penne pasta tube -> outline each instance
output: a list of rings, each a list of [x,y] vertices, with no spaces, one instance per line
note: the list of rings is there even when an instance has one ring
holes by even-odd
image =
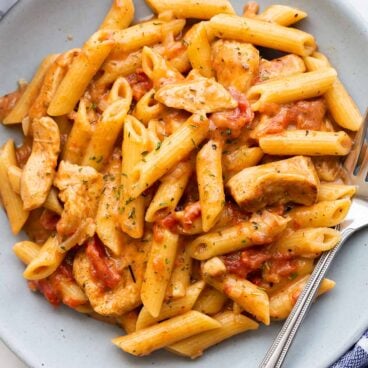
[[[106,163],[110,156],[113,150],[113,147],[118,136],[123,127],[124,122],[131,105],[132,99],[132,90],[127,80],[121,77],[115,81],[110,93],[110,95],[117,95],[113,98],[110,97],[111,102],[103,113],[100,120],[97,123],[85,151],[81,164],[84,166],[90,166],[100,171]]]
[[[138,316],[136,327],[137,331],[155,324],[156,323],[176,316],[190,311],[198,298],[203,289],[205,285],[204,281],[198,281],[198,282],[188,287],[187,290],[186,295],[182,297],[177,299],[169,300],[163,303],[161,308],[160,313],[157,317],[153,317],[147,310],[145,307],[142,308]]]
[[[276,23],[282,26],[289,26],[294,24],[307,17],[307,13],[299,9],[293,8],[288,6],[276,4],[270,6],[264,11],[255,18],[257,19],[268,22]]]
[[[260,244],[260,240],[256,235],[256,231],[267,236],[263,236],[263,239],[269,238],[266,242],[271,242],[272,237],[274,237],[285,229],[288,221],[280,216],[269,213],[266,210],[260,218],[256,217],[259,215],[253,215],[249,221],[244,221],[236,225],[218,230],[198,237],[187,246],[187,250],[192,257],[199,260],[206,260],[215,256],[221,255]]]
[[[165,109],[164,105],[163,105],[154,99],[154,95],[155,93],[154,89],[149,90],[137,103],[134,109],[133,114],[135,117],[147,126],[149,121],[157,118],[163,113]]]
[[[154,150],[145,156],[145,161],[140,163],[135,169],[132,175],[136,183],[132,188],[131,192],[131,196],[135,198],[148,188],[187,156],[193,150],[198,148],[198,146],[207,136],[209,124],[208,119],[200,115],[193,115],[171,135],[163,140]]]
[[[56,235],[49,237],[45,244],[41,247],[40,251],[36,258],[32,260],[24,271],[23,276],[28,280],[38,280],[43,279],[51,275],[59,266],[62,262],[66,254],[59,250],[59,243],[58,239]]]
[[[31,119],[35,118],[39,118],[43,117],[47,115],[47,109],[52,99],[55,94],[57,89],[64,77],[70,65],[75,57],[80,53],[80,49],[72,49],[60,55],[54,62],[48,70],[45,76],[39,93],[37,97],[32,105],[29,110],[28,115]]]
[[[338,132],[328,132],[304,130],[288,130],[281,133],[268,135],[260,138],[259,140],[259,144],[264,153],[275,155],[295,155],[318,156],[343,156],[348,154],[352,146],[352,141],[346,132],[342,131]]]
[[[80,164],[84,156],[84,153],[92,136],[92,127],[89,121],[87,108],[86,104],[86,100],[82,98],[79,103],[78,109],[74,123],[65,145],[62,157],[63,160],[75,164]]]
[[[362,116],[357,106],[349,94],[340,80],[336,79],[330,89],[325,93],[324,97],[334,121],[342,127],[354,131],[359,130],[363,120]],[[328,60],[323,54],[316,52],[311,56],[305,58],[305,63],[309,71],[319,70],[331,67],[331,66]]]
[[[40,251],[41,247],[41,246],[31,241],[21,241],[16,243],[13,247],[13,251],[16,255],[24,264],[28,265],[31,261],[37,257]]]
[[[213,227],[225,205],[225,197],[222,173],[222,147],[219,142],[211,139],[204,145],[197,155],[196,166],[199,195],[201,209],[202,225],[203,231],[207,232]]]
[[[187,338],[167,347],[168,351],[193,359],[201,356],[206,349],[223,341],[233,336],[249,330],[255,330],[259,327],[258,323],[243,315],[235,313],[231,311],[226,311],[215,316],[214,319],[221,323],[221,327],[216,329],[200,333],[200,334]]]
[[[114,37],[116,45],[109,59],[113,59],[125,52],[126,54],[140,49],[145,46],[150,46],[160,42],[163,40],[166,34],[172,32],[174,36],[180,33],[183,29],[185,25],[185,19],[175,19],[167,22],[155,19],[142,23],[140,23],[120,31],[115,32]]]
[[[27,116],[30,108],[39,94],[42,84],[46,74],[51,66],[55,61],[59,55],[55,54],[51,54],[44,58],[37,70],[31,81],[28,85],[26,89],[23,94],[10,113],[4,118],[3,123],[4,125],[12,124],[21,123],[23,119]]]
[[[260,321],[267,325],[270,323],[269,304],[269,298],[265,291],[255,285],[249,281],[230,274],[218,278],[210,276],[205,273],[202,273],[204,279],[207,283],[226,295],[235,302],[247,312],[253,315]]]
[[[300,279],[298,279],[290,283],[282,290],[276,293],[270,297],[270,312],[271,318],[280,320],[287,318],[296,302],[299,296],[306,284],[308,280],[310,275],[306,275]],[[331,280],[327,279],[323,279],[319,288],[317,295],[321,295],[331,290],[335,286],[335,282]]]
[[[151,48],[144,46],[142,53],[142,68],[145,74],[152,80],[154,89],[159,89],[162,85],[169,84],[184,80],[184,78],[179,71],[172,67],[170,63],[165,60],[159,53]],[[158,100],[156,95],[154,98]]]
[[[103,243],[108,248],[116,255],[120,255],[124,246],[124,236],[120,229],[118,222],[119,204],[119,198],[121,194],[121,156],[118,152],[114,152],[106,171],[103,177],[104,181],[104,187],[99,202],[96,217],[96,232]]]
[[[220,14],[213,17],[210,21],[210,26],[215,36],[220,38],[231,39],[251,43],[256,45],[304,56],[310,55],[316,48],[316,43],[313,36],[305,32],[292,28],[284,27],[277,24],[254,19],[246,18],[240,16],[224,14]]]
[[[177,253],[169,284],[166,291],[166,298],[170,299],[170,298],[174,299],[184,297],[190,284],[191,280],[192,263],[192,259],[189,254],[184,244],[182,244],[177,251]]]
[[[140,356],[147,355],[153,351],[164,347],[186,338],[207,330],[215,329],[221,327],[221,323],[197,311],[190,311],[182,315],[170,319],[153,326],[137,331],[131,334],[113,339],[112,342],[121,349],[133,355]]]
[[[210,286],[206,286],[206,287],[202,292],[194,304],[193,309],[205,314],[209,315],[213,315],[219,313],[223,308],[225,304],[228,299],[226,295],[214,288]]]
[[[134,311],[131,311],[122,315],[123,316],[118,317],[118,320],[125,332],[128,334],[132,333],[136,331],[136,326],[138,315],[138,314],[137,310],[132,310]]]
[[[331,227],[335,226],[339,224],[343,221],[347,214],[349,210],[351,203],[350,199],[344,198],[346,199],[342,199],[331,201],[323,201],[310,206],[304,206],[296,207],[287,213],[292,220],[299,228],[314,227]]]
[[[60,215],[63,210],[63,208],[60,203],[56,189],[52,187],[49,192],[43,206],[44,207]],[[21,179],[22,171],[19,167],[15,166],[9,166],[8,171],[8,177],[10,184],[12,188],[15,193],[19,194],[20,192]]]
[[[193,166],[191,161],[182,161],[171,171],[161,178],[159,186],[146,212],[145,220],[148,222],[154,222],[156,218],[159,214],[173,212],[178,204],[182,196],[193,171]]]
[[[261,160],[264,154],[261,148],[257,147],[253,147],[249,148],[248,146],[242,146],[234,151],[230,152],[224,152],[222,158],[222,163],[224,171],[230,172],[234,175],[244,169],[249,167],[256,166]]]
[[[327,183],[323,183],[325,184],[321,184],[318,193],[318,199],[317,197],[318,202],[327,201],[332,201],[341,199],[345,198],[349,198],[351,199],[355,194],[357,190],[356,186],[352,185],[346,185]]]
[[[211,46],[207,35],[206,26],[206,22],[201,22],[193,26],[189,44],[187,50],[189,60],[193,69],[197,69],[200,73],[202,75],[209,78],[214,76],[214,73],[211,60]]]
[[[123,162],[122,165],[121,180],[122,192],[120,198],[119,219],[121,230],[133,238],[140,238],[143,236],[144,226],[144,216],[145,206],[144,199],[142,195],[132,198],[131,189],[135,182],[132,175],[132,172],[136,166],[143,158],[142,153],[146,151],[148,140],[147,132],[144,126],[137,119],[130,115],[125,118],[124,137],[122,147]]]
[[[30,212],[23,208],[23,203],[20,196],[13,190],[8,177],[8,170],[10,166],[17,166],[14,143],[12,140],[8,140],[0,151],[0,196],[9,221],[13,234],[18,234],[27,220]]]
[[[254,111],[258,111],[264,103],[286,103],[299,100],[306,99],[323,95],[333,84],[335,82],[337,75],[335,69],[329,68],[303,73],[268,81],[252,86],[247,93],[247,97],[249,100]]]
[[[73,109],[85,91],[89,83],[100,67],[114,46],[114,42],[111,38],[111,32],[106,30],[102,30],[93,34],[84,45],[80,54],[75,58],[70,66],[68,71],[58,88],[48,108],[47,113],[52,116],[58,116],[70,113]]]
[[[235,14],[230,2],[227,0],[218,0],[214,2],[210,0],[148,0],[147,2],[150,7],[158,14],[162,13],[166,11],[171,11],[175,17],[180,18],[190,18],[209,19],[213,16],[217,14],[223,13],[228,14]]]
[[[283,235],[273,244],[272,248],[276,253],[293,255],[304,256],[312,256],[314,257],[322,252],[330,250],[337,245],[341,238],[339,231],[329,228],[319,227],[317,228],[306,228],[297,230]]]
[[[172,233],[166,229],[159,229],[159,236],[154,236],[143,281],[141,292],[141,298],[144,306],[149,313],[154,317],[158,317],[163,303],[167,287],[169,283],[177,251],[178,243],[178,235]]]
[[[105,17],[98,30],[120,30],[128,27],[131,23],[134,17],[134,5],[133,0],[113,0],[113,3],[109,11]]]

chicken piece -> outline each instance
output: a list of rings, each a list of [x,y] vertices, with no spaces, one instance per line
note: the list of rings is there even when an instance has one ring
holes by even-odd
[[[171,84],[163,87],[158,90],[155,95],[155,99],[167,106],[188,111],[194,113],[208,113],[226,110],[227,109],[233,109],[237,107],[238,103],[224,87],[215,81],[215,80],[203,77],[199,77],[196,79],[190,78],[185,81]]]
[[[268,205],[282,204],[293,202],[305,205],[310,205],[316,202],[320,183],[318,176],[311,159],[303,156],[295,156],[295,157],[245,169],[230,179],[226,185],[238,205],[249,211],[256,211]]]
[[[60,236],[69,236],[76,232],[82,222],[91,217],[94,222],[98,206],[99,199],[103,186],[103,179],[101,174],[97,172],[94,168],[90,167],[71,164],[65,161],[61,161],[59,168],[54,181],[54,185],[60,190],[59,197],[64,203],[64,209],[61,215],[61,218],[57,225],[57,230]]]
[[[259,66],[259,52],[255,47],[250,44],[236,41],[224,40],[218,40],[212,44],[212,63],[217,81],[227,88],[233,87],[242,93],[247,92],[258,74]]]
[[[75,257],[73,265],[73,273],[76,280],[79,285],[84,291],[95,311],[104,316],[120,316],[138,307],[141,303],[140,292],[146,265],[146,257],[148,253],[149,242],[132,242],[125,245],[124,250],[121,256],[106,256],[118,271],[118,277],[111,279],[110,284],[111,288],[101,286],[101,279],[96,278],[97,274],[91,262],[91,258],[87,256],[85,249],[80,250]]]
[[[261,59],[260,63],[259,68],[258,82],[262,82],[267,80],[281,77],[285,77],[300,73],[305,73],[306,69],[305,63],[301,57],[293,54],[289,54],[279,58],[271,60]]]
[[[28,160],[23,169],[21,180],[20,193],[23,201],[24,209],[31,210],[42,206],[48,196],[54,178],[58,155],[60,150],[60,136],[59,129],[55,121],[49,117],[45,117],[38,119],[34,119],[32,125],[34,140],[33,138],[32,152]]]

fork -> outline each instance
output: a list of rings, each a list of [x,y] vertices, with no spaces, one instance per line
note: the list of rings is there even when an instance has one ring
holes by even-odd
[[[333,249],[323,254],[320,258],[304,289],[298,299],[293,309],[260,365],[259,368],[280,368],[282,365],[297,332],[303,320],[311,306],[316,296],[320,284],[339,250],[349,237],[358,230],[368,225],[368,184],[367,180],[368,170],[368,143],[366,137],[368,122],[368,109],[363,122],[363,123],[356,136],[354,146],[344,162],[344,167],[349,184],[353,184],[357,186],[357,193],[353,201],[347,217],[339,227],[341,234],[341,240]]]

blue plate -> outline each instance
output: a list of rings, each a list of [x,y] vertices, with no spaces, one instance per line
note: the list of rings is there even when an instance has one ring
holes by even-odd
[[[110,340],[121,333],[121,329],[101,323],[62,307],[55,310],[39,295],[30,292],[22,276],[23,266],[12,253],[11,248],[16,239],[11,235],[5,214],[0,211],[0,335],[7,345],[31,367],[70,368],[88,367],[92,368],[153,367],[221,367],[230,366],[234,368],[257,367],[280,327],[279,323],[239,336],[208,350],[203,357],[193,362],[162,351],[145,358],[136,358],[124,353],[111,344]],[[0,95],[16,88],[15,81],[21,78],[30,79],[38,63],[46,54],[58,52],[80,46],[97,27],[111,4],[109,0],[34,0],[19,2],[0,24]],[[328,276],[336,281],[337,285],[331,293],[320,298],[308,316],[287,358],[286,367],[315,368],[329,366],[355,341],[368,326],[368,233],[361,232],[351,239],[338,256]],[[307,11],[311,17],[300,23],[300,27],[316,36],[321,50],[329,56],[343,81],[362,111],[366,108],[368,92],[367,62],[368,58],[368,24],[343,0],[329,0],[311,1],[306,0],[282,1],[272,2],[293,5]],[[17,137],[16,129],[0,126],[0,144],[10,137]],[[147,15],[149,11],[142,1],[135,1],[138,18]],[[237,10],[241,11],[243,1],[233,1]],[[262,6],[269,5],[272,1],[260,1]]]

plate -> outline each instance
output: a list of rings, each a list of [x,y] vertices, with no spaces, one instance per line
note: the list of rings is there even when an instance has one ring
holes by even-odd
[[[229,340],[207,351],[202,358],[192,362],[165,352],[157,352],[148,357],[136,358],[124,353],[111,344],[110,340],[121,333],[120,329],[91,319],[62,307],[54,310],[41,296],[30,292],[22,276],[23,266],[12,253],[11,248],[16,239],[11,235],[5,214],[0,211],[0,336],[15,353],[31,367],[74,368],[86,366],[93,368],[151,367],[155,365],[161,367],[194,368],[206,366],[217,367],[257,367],[280,328],[281,323],[275,323],[270,327],[264,327]],[[345,245],[335,262],[328,276],[337,282],[336,288],[329,294],[321,297],[308,316],[287,358],[286,367],[316,368],[329,366],[355,341],[368,326],[368,232],[360,232]],[[0,94],[13,90],[17,79],[24,78],[29,80],[39,62],[44,55],[80,46],[97,27],[111,4],[111,0],[33,0],[19,2],[0,24],[0,73],[1,77]],[[320,49],[329,56],[343,81],[362,111],[367,103],[368,74],[365,69],[368,58],[368,24],[343,0],[328,0],[312,1],[304,0],[280,1],[260,1],[262,7],[271,3],[282,3],[295,6],[307,11],[311,17],[299,24],[301,28],[314,34],[319,42]],[[17,137],[16,129],[0,127],[0,144],[10,137]],[[148,16],[149,11],[142,1],[136,1],[137,17]],[[236,9],[239,13],[244,2],[232,0]]]

